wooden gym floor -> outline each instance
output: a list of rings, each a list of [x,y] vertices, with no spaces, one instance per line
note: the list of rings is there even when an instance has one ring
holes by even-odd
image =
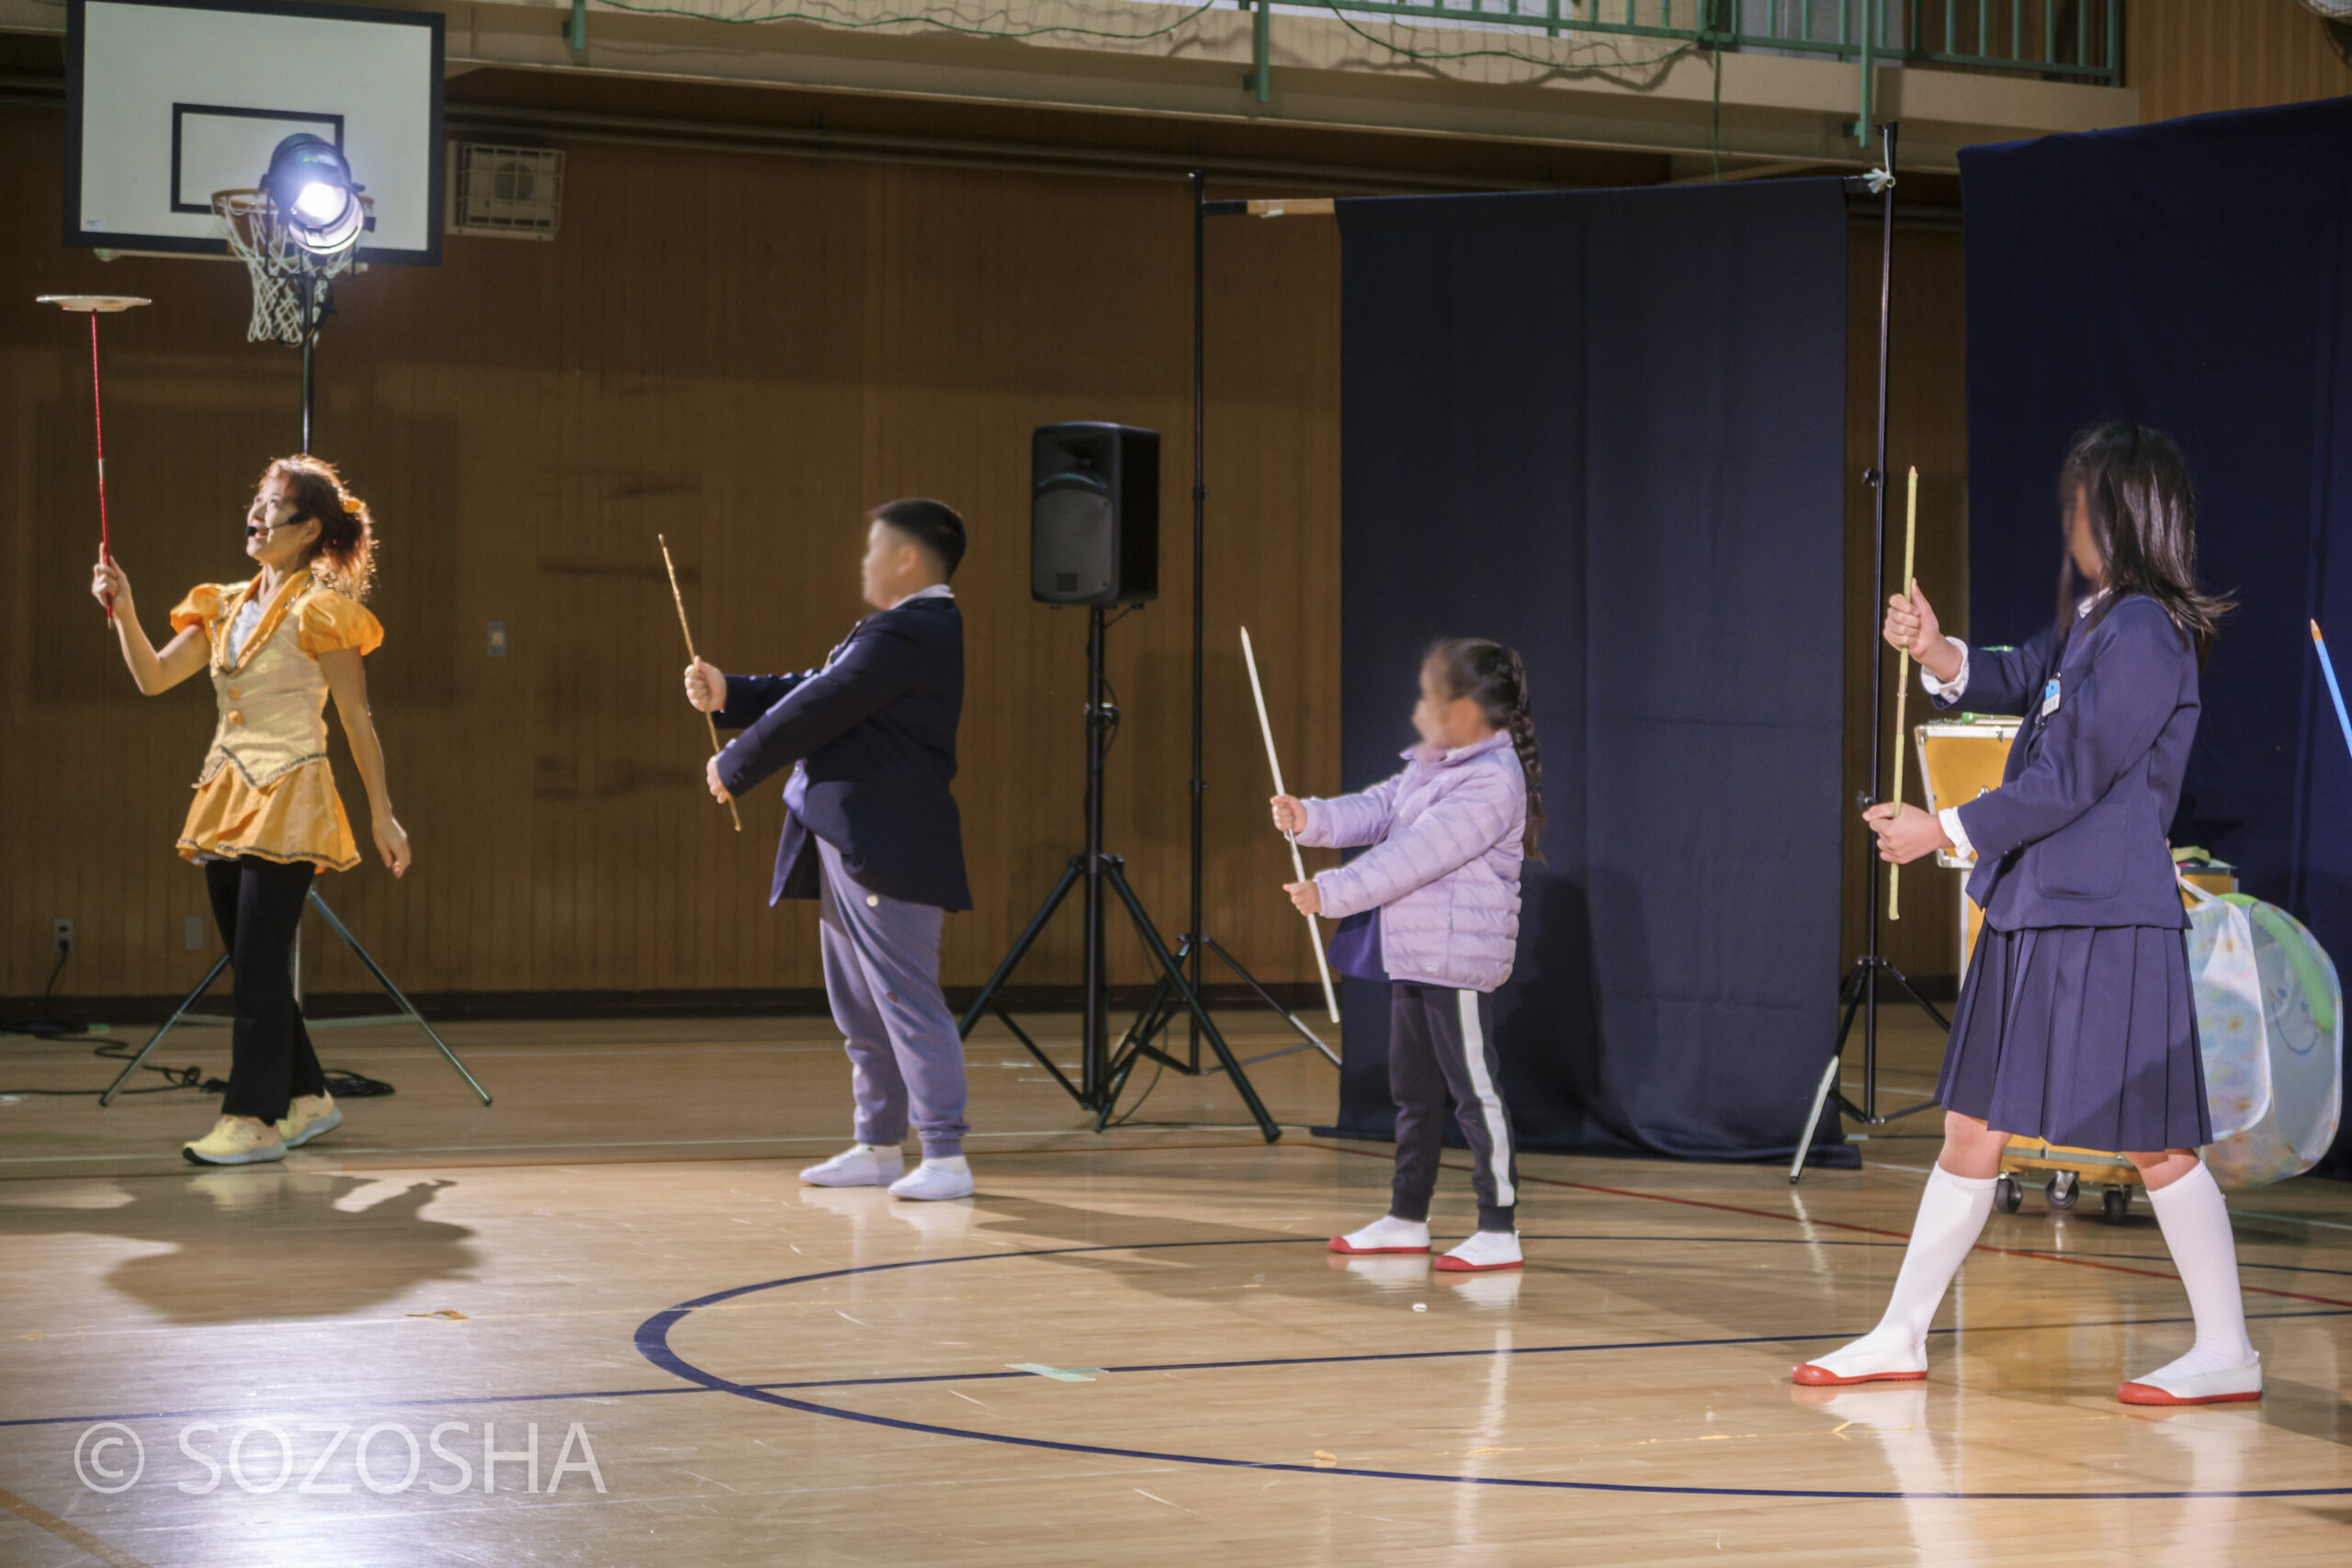
[[[829,1026],[798,1020],[458,1025],[447,1034],[499,1100],[483,1111],[430,1050],[389,1028],[323,1035],[326,1060],[396,1082],[397,1097],[350,1103],[345,1128],[276,1167],[196,1173],[175,1156],[212,1103],[182,1090],[117,1102],[28,1098],[0,1104],[0,1562],[12,1565],[836,1564],[1549,1564],[1631,1562],[2321,1564],[2352,1562],[2352,1189],[2297,1180],[2234,1203],[2255,1332],[2272,1377],[2264,1404],[2163,1413],[2116,1405],[2114,1383],[2187,1345],[2186,1304],[2143,1202],[2118,1227],[2082,1209],[1996,1216],[1941,1318],[1930,1381],[1835,1393],[1790,1386],[1792,1362],[1869,1326],[1893,1277],[1932,1141],[1874,1139],[1863,1172],[1814,1172],[1793,1190],[1777,1169],[1534,1156],[1523,1159],[1524,1274],[1434,1277],[1422,1258],[1339,1259],[1323,1238],[1384,1211],[1386,1148],[1312,1138],[1335,1100],[1330,1069],[1295,1055],[1256,1070],[1286,1137],[1263,1146],[1220,1081],[1163,1078],[1129,1127],[1098,1137],[1003,1036],[972,1043],[977,1200],[933,1206],[797,1185],[795,1169],[845,1142],[846,1074]],[[83,1046],[0,1041],[8,1088],[103,1083]],[[1898,1020],[1889,1082],[1928,1082],[1930,1042]],[[176,1035],[160,1055],[224,1069],[223,1035]],[[1471,1216],[1465,1176],[1442,1188],[1437,1228],[1458,1235]]]

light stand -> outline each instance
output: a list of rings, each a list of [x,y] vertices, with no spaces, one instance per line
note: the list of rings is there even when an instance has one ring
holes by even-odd
[[[1128,1032],[1110,1070],[1109,1091],[1100,1115],[1106,1122],[1133,1068],[1145,1057],[1187,1077],[1227,1070],[1227,1062],[1204,1066],[1200,1049],[1206,1012],[1203,982],[1204,954],[1212,953],[1262,1003],[1301,1036],[1301,1043],[1248,1059],[1244,1066],[1311,1048],[1337,1067],[1341,1057],[1205,930],[1204,888],[1204,228],[1208,217],[1241,215],[1250,209],[1247,201],[1207,202],[1204,197],[1204,170],[1193,169],[1188,176],[1192,198],[1193,410],[1191,724],[1191,775],[1189,783],[1189,922],[1175,952],[1192,1000],[1179,1009],[1177,987],[1165,976]],[[1182,1056],[1155,1043],[1182,1012],[1188,1017],[1187,1048]]]
[[[993,1013],[1078,1104],[1097,1112],[1097,1131],[1104,1127],[1135,1051],[1132,1028],[1115,1066],[1108,1037],[1108,995],[1104,888],[1106,884],[1122,903],[1159,976],[1159,993],[1176,995],[1233,1082],[1268,1144],[1282,1135],[1206,1010],[1125,876],[1123,860],[1102,851],[1104,756],[1120,715],[1107,699],[1104,664],[1105,615],[1099,604],[1089,609],[1087,732],[1084,849],[1068,866],[959,1021],[959,1036],[967,1038],[983,1015]],[[1080,1082],[1074,1086],[999,999],[1003,987],[1075,886],[1083,885],[1083,1010]]]
[[[1876,1113],[1879,979],[1886,976],[1939,1026],[1949,1033],[1950,1022],[1881,951],[1878,869],[1876,857],[1865,854],[1865,947],[1840,986],[1842,1018],[1831,1057],[1816,1088],[1805,1125],[1796,1144],[1789,1174],[1790,1184],[1798,1183],[1825,1108],[1834,1100],[1840,1111],[1872,1128],[1935,1108],[1933,1099],[1883,1115]],[[1876,447],[1875,466],[1865,478],[1874,491],[1872,607],[1875,614],[1882,601],[1886,536],[1887,466],[1892,265],[1896,123],[1884,121],[1877,128],[1883,140],[1885,167],[1872,175],[1849,178],[1849,190],[1875,188],[1882,200],[1882,262],[1879,317]],[[1883,660],[1886,644],[1872,633],[1870,788],[1860,804],[1866,807],[1877,799],[1882,786]],[[1862,1025],[1863,1064],[1860,1102],[1857,1103],[1838,1088],[1844,1052],[1859,1015]]]
[[[465,1066],[312,887],[307,899],[396,1005],[397,1011],[358,1017],[302,1021],[308,1031],[395,1021],[408,1021],[426,1036],[487,1107],[492,1099]],[[107,1107],[175,1024],[217,1024],[229,1021],[216,1015],[195,1014],[189,1010],[229,964],[230,957],[224,952],[99,1097],[99,1106]],[[292,961],[299,1007],[300,992],[300,959],[299,928]]]
[[[216,191],[211,201],[232,254],[245,263],[254,295],[254,311],[247,340],[285,343],[300,348],[301,453],[311,453],[315,389],[315,343],[324,319],[333,312],[332,281],[351,264],[359,238],[372,224],[362,192],[336,148],[316,136],[297,133],[277,144],[260,189]],[[313,887],[306,898],[392,1000],[398,1010],[359,1018],[303,1021],[311,1029],[392,1021],[411,1022],[430,1040],[487,1106],[492,1098]],[[224,954],[182,1000],[99,1100],[106,1106],[170,1030],[178,1024],[224,1021],[189,1010],[230,962]],[[315,186],[339,190],[345,200],[333,210],[314,211],[305,206]],[[289,960],[300,1005],[301,933],[298,925]]]

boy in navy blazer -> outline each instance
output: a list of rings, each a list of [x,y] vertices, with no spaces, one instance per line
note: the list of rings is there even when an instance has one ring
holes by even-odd
[[[740,735],[708,761],[706,783],[724,802],[787,768],[786,819],[775,864],[770,904],[786,897],[818,899],[829,1005],[852,1061],[857,1142],[846,1152],[800,1172],[803,1181],[830,1186],[885,1185],[902,1199],[963,1199],[974,1190],[962,1146],[967,1094],[961,1039],[939,987],[939,944],[945,912],[971,908],[952,783],[963,688],[962,621],[948,582],[965,552],[966,529],[955,511],[936,501],[909,498],[872,509],[861,573],[862,594],[876,612],[858,623],[820,668],[789,675],[731,676],[699,660],[686,670],[687,701]],[[922,1144],[922,1165],[905,1173],[900,1147],[910,1122]]]

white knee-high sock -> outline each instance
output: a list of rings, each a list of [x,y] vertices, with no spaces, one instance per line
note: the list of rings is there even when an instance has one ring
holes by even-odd
[[[2233,1241],[2223,1196],[2202,1161],[2188,1175],[2148,1193],[2165,1240],[2188,1295],[2195,1325],[2195,1342],[2189,1353],[2151,1376],[2179,1376],[2245,1367],[2256,1359],[2246,1332]]]
[[[1894,1290],[1879,1325],[1869,1335],[1810,1363],[1846,1377],[1874,1371],[1924,1369],[1924,1337],[1952,1279],[1980,1235],[1991,1210],[1995,1180],[1957,1176],[1938,1165],[1928,1178]]]

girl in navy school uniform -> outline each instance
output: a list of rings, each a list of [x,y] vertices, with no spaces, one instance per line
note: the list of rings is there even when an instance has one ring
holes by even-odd
[[[1428,1212],[1440,1166],[1448,1095],[1473,1157],[1479,1229],[1433,1265],[1447,1272],[1520,1269],[1511,1119],[1499,1088],[1499,1059],[1492,1034],[1492,994],[1510,975],[1515,959],[1523,859],[1536,852],[1542,829],[1541,769],[1522,661],[1514,650],[1487,639],[1447,638],[1425,655],[1413,721],[1420,739],[1401,773],[1363,793],[1329,799],[1272,798],[1274,822],[1306,846],[1374,846],[1349,863],[1286,887],[1299,909],[1337,919],[1374,914],[1379,973],[1391,982],[1390,1084],[1397,1110],[1392,1203],[1386,1216],[1328,1244],[1340,1253],[1429,1253]],[[1343,972],[1363,976],[1369,966],[1351,962],[1335,938],[1334,955]]]
[[[2067,454],[2059,483],[2068,561],[2091,592],[2073,604],[2071,575],[2063,575],[2060,620],[2018,650],[1973,649],[1940,634],[1934,612],[1916,591],[1890,598],[1883,635],[1916,658],[1936,705],[2023,716],[1999,788],[1935,815],[1893,802],[1866,810],[1883,860],[1904,863],[1949,847],[1977,859],[1967,891],[1985,914],[1954,1016],[1937,1097],[1947,1110],[1944,1147],[1929,1178],[1886,1314],[1871,1334],[1795,1369],[1795,1382],[1820,1386],[1926,1376],[1925,1335],[1946,1288],[1984,1224],[2007,1135],[2126,1153],[2140,1173],[2192,1307],[2196,1339],[2188,1353],[2119,1387],[2124,1404],[2173,1405],[2259,1399],[2261,1359],[2247,1339],[2231,1227],[2221,1192],[2195,1151],[2211,1138],[2184,932],[2187,922],[2166,839],[2199,712],[2199,669],[2228,602],[2198,592],[2194,561],[2194,500],[2184,456],[2167,437],[2132,423],[2107,423],[2083,433]]]

